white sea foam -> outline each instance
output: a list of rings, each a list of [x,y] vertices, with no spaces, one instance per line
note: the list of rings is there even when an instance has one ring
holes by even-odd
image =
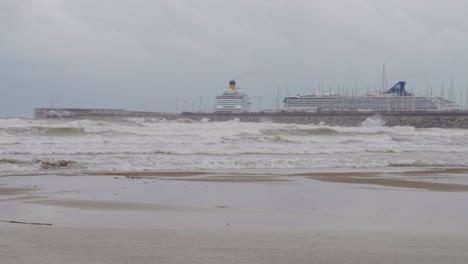
[[[381,127],[385,125],[385,122],[380,116],[376,115],[371,117],[370,117],[366,119],[366,120],[361,123],[362,127]]]
[[[255,123],[245,123],[234,120],[227,122],[209,122],[205,120],[198,122],[182,120],[175,121],[141,118],[133,118],[113,122],[82,120],[77,121],[63,120],[0,119],[0,160],[19,160],[25,163],[0,162],[0,173],[6,174],[12,172],[36,171],[42,168],[33,160],[66,160],[75,162],[75,165],[59,169],[74,172],[82,170],[159,170],[178,169],[182,170],[203,169],[249,169],[288,168],[303,169],[326,168],[382,168],[393,166],[468,166],[468,130],[452,129],[416,129],[412,127],[385,127],[376,119],[366,120],[361,127],[334,127],[319,125],[278,124],[269,122]]]

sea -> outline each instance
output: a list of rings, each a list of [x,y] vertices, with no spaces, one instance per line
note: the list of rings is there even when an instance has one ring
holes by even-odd
[[[12,175],[61,174],[79,175],[85,173],[149,171],[239,171],[269,172],[273,171],[358,170],[382,171],[411,168],[462,168],[468,166],[468,130],[431,128],[417,128],[408,126],[389,127],[378,117],[370,117],[357,127],[339,127],[322,124],[286,124],[266,122],[251,123],[239,121],[235,119],[227,122],[193,121],[184,119],[171,121],[147,118],[129,118],[107,121],[56,119],[41,120],[21,118],[0,118],[0,176]]]

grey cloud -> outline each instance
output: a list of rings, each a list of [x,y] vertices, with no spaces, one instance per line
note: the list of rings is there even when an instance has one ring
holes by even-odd
[[[427,82],[437,86],[454,78],[461,87],[468,82],[464,69],[468,60],[468,20],[463,12],[468,8],[467,1],[396,1],[337,0],[326,1],[244,0],[158,0],[99,0],[5,0],[0,3],[0,70],[0,78],[4,80],[3,89],[9,89],[8,94],[0,99],[0,111],[5,115],[30,113],[33,107],[46,104],[58,93],[67,104],[74,106],[117,107],[122,106],[135,109],[167,111],[173,110],[176,97],[197,100],[201,96],[212,98],[224,89],[229,79],[247,72],[239,81],[253,98],[263,96],[266,105],[274,103],[277,87],[281,88],[283,94],[309,91],[322,81],[329,85],[353,85],[357,81],[362,91],[369,87],[378,88],[382,63],[387,63],[389,82],[405,79],[415,90],[425,93]],[[22,101],[17,99],[25,94],[31,95]],[[13,108],[10,98],[18,100]]]

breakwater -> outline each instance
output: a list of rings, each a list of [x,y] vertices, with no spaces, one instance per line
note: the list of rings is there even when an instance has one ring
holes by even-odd
[[[419,128],[428,128],[432,127],[441,128],[468,128],[468,111],[444,112],[342,112],[257,112],[236,114],[222,113],[194,113],[190,112],[180,113],[145,112],[141,111],[131,111],[115,109],[97,109],[63,108],[59,109],[49,108],[35,108],[34,117],[38,119],[47,118],[97,119],[102,120],[130,118],[150,118],[172,120],[200,121],[205,120],[215,122],[221,122],[235,120],[242,122],[265,122],[286,123],[309,124],[320,124],[334,126],[359,126],[364,122],[375,117],[387,126],[411,126]]]

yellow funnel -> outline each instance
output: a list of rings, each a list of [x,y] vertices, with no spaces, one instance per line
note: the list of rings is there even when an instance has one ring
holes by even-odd
[[[229,89],[232,91],[236,90],[236,82],[232,80],[232,81],[229,82]]]

